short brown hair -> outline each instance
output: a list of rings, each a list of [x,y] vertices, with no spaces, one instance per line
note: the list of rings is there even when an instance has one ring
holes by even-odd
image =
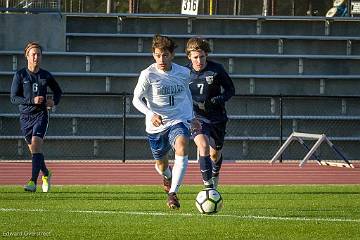
[[[157,34],[153,37],[152,44],[152,52],[155,52],[156,47],[157,48],[163,51],[168,50],[172,54],[177,46],[173,40],[171,38]]]
[[[42,53],[42,49],[41,45],[37,42],[30,42],[25,46],[24,51],[25,58],[27,55],[27,53],[31,50],[29,49],[36,48],[40,49],[41,54]]]
[[[206,53],[210,53],[211,51],[210,45],[208,41],[200,37],[194,37],[188,40],[185,52],[186,52],[187,56],[189,55],[191,51],[199,51],[203,50]]]

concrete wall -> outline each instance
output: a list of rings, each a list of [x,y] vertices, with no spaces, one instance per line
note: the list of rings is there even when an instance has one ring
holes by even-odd
[[[27,42],[32,41],[38,41],[43,47],[45,51],[65,51],[65,19],[62,15],[55,14],[0,14],[0,50],[23,50]]]

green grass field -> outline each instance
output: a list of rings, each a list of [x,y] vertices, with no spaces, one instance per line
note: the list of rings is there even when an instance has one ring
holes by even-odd
[[[193,201],[201,186],[183,186],[180,191],[181,209],[176,211],[167,209],[166,204],[166,196],[161,190],[160,186],[54,186],[51,193],[33,193],[23,192],[21,186],[0,186],[0,234],[3,239],[37,238],[48,239],[185,239],[304,239],[337,239],[360,239],[360,185],[289,185],[285,186],[221,186],[219,190],[224,198],[224,208],[220,213],[213,215],[201,215],[197,210]]]

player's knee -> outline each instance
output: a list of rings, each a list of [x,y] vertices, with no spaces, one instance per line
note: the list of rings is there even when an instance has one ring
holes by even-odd
[[[210,156],[213,161],[216,162],[220,159],[221,153],[217,151],[213,152],[211,152]]]
[[[201,142],[197,144],[198,150],[200,155],[203,156],[208,156],[209,154],[209,146],[208,144],[204,142]]]
[[[181,156],[183,156],[188,155],[187,150],[187,146],[181,145],[179,147],[178,145],[175,149],[175,154]]]
[[[208,156],[210,153],[210,148],[209,143],[207,139],[204,135],[197,135],[194,140],[198,149],[200,156]]]
[[[186,137],[181,136],[177,138],[175,144],[174,149],[175,147],[175,154],[180,156],[184,156],[187,155],[188,147],[188,139],[184,138]]]
[[[32,137],[32,141],[30,145],[29,146],[30,150],[32,154],[37,153],[42,153],[42,149],[43,141],[40,137],[33,136],[35,137]]]

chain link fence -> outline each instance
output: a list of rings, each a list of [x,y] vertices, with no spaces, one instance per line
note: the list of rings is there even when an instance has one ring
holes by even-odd
[[[360,152],[359,146],[360,140],[360,97],[327,97],[273,96],[238,96],[233,97],[227,104],[229,120],[224,148],[224,157],[228,160],[268,160],[272,158],[282,144],[293,131],[317,134],[324,134],[351,160],[359,160]],[[65,95],[55,111],[50,112],[51,118],[45,142],[44,151],[47,159],[90,160],[144,160],[153,159],[147,141],[143,116],[131,104],[132,96],[127,94],[100,94],[98,95]],[[1,94],[0,123],[0,160],[19,160],[28,159],[30,155],[25,142],[20,132],[17,108],[9,103],[9,95]],[[299,142],[293,142],[283,155],[283,159],[299,160],[303,158],[307,151]],[[324,143],[316,153],[321,159],[334,160],[341,159]],[[196,159],[196,148],[193,142],[190,143],[190,159]],[[307,145],[311,147],[315,141],[306,141]]]
[[[28,12],[26,11],[34,12],[38,12],[61,11],[61,0],[0,0],[0,7],[1,11],[22,12]]]

